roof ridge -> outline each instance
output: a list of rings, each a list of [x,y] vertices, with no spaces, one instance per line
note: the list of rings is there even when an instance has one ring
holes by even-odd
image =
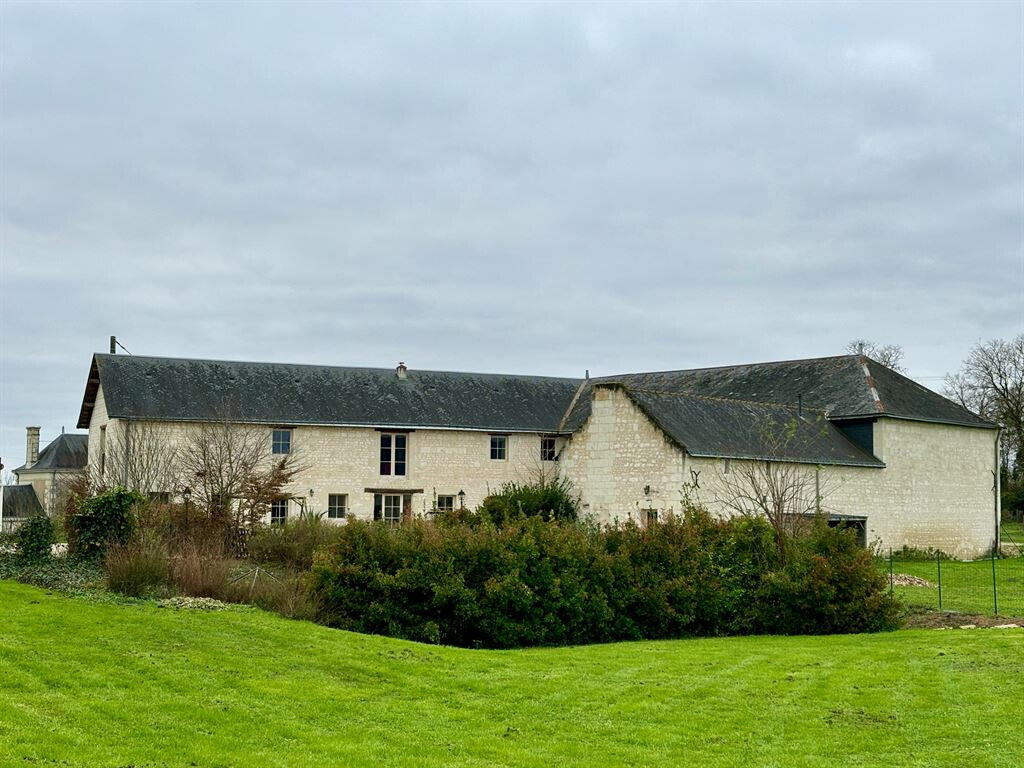
[[[596,378],[605,379],[614,379],[619,376],[633,376],[676,373],[686,373],[754,367],[759,367],[816,361],[837,360],[847,358],[856,358],[857,354],[849,353],[844,354],[780,360],[765,361],[690,368],[641,371],[615,374]]]
[[[252,365],[343,370],[350,371],[368,371],[384,373],[394,372],[394,368],[374,366],[355,366],[333,365],[321,363],[294,363],[274,361],[244,360],[233,360],[218,358],[199,358],[144,355],[120,355],[96,352],[94,356],[101,359],[117,358],[119,360],[128,359],[176,362],[218,363],[236,365]],[[571,382],[586,381],[577,377],[536,374],[526,374],[428,369],[418,369],[409,367],[409,373],[451,374],[463,376],[490,376],[494,377],[540,379]]]

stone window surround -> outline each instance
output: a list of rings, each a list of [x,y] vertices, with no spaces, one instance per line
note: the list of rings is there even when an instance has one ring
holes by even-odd
[[[490,434],[490,459],[493,461],[506,461],[508,457],[508,434]]]
[[[348,495],[340,493],[329,493],[328,498],[327,517],[330,519],[342,519],[346,517],[348,508]]]

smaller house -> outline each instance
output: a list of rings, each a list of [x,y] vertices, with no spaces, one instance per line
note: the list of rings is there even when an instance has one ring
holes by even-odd
[[[0,524],[0,532],[8,533],[17,529],[22,523],[27,518],[43,514],[43,509],[32,486],[28,485],[12,485],[3,487],[3,509],[2,524]]]
[[[52,516],[57,512],[60,504],[60,491],[67,479],[85,470],[87,463],[88,434],[62,433],[40,452],[39,448],[40,428],[32,426],[26,428],[26,463],[14,471],[19,486],[32,487],[44,513]]]

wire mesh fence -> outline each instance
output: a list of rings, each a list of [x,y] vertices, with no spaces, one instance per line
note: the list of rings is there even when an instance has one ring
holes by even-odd
[[[994,614],[1017,617],[1024,617],[1024,556],[1001,557],[997,556],[971,561],[952,560],[939,555],[931,559],[901,560],[890,552],[884,562],[892,591],[910,606],[967,613]]]

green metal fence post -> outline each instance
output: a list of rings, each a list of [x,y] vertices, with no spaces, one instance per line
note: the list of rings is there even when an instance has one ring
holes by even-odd
[[[942,609],[942,589],[941,566],[941,556],[937,551],[936,556],[938,579],[938,607],[941,612]]]
[[[890,578],[890,594],[892,594],[894,590],[893,558],[892,549],[890,547],[889,554]]]
[[[994,613],[998,616],[997,578],[996,580],[996,548],[994,547],[992,551],[992,556],[991,560],[992,564],[992,573],[993,595]]]

